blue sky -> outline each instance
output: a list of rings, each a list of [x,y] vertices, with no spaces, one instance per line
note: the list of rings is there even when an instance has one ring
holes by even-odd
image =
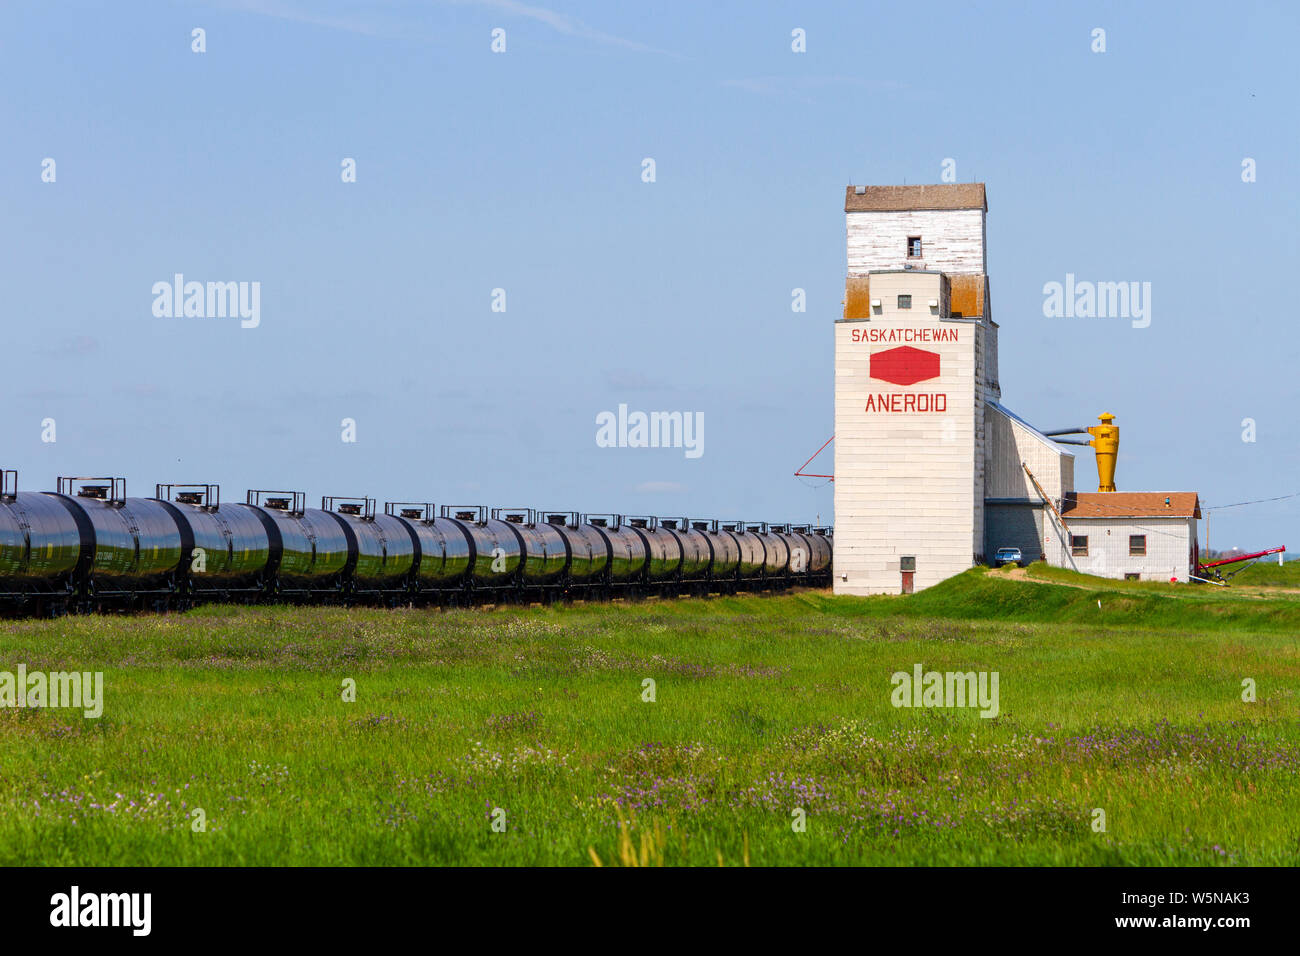
[[[1120,489],[1197,491],[1217,505],[1300,491],[1295,275],[1300,143],[1292,40],[1300,20],[1294,5],[1020,4],[668,4],[256,0],[202,3],[6,2],[0,8],[1,199],[0,268],[7,300],[2,460],[33,490],[66,473],[124,474],[132,494],[151,494],[154,481],[219,481],[228,500],[249,487],[294,487],[308,492],[604,511],[830,521],[832,489],[791,476],[832,431],[832,323],[839,313],[845,268],[843,194],[846,183],[938,182],[943,159],[956,159],[958,179],[988,183],[989,262],[1005,404],[1041,427],[1082,424],[1109,410],[1121,425]],[[261,282],[261,326],[242,330],[237,320],[155,318],[151,286],[180,272],[189,279]],[[1042,286],[1069,273],[1088,280],[1152,282],[1152,321],[1044,318]],[[597,448],[595,415],[618,408],[704,412],[706,450]],[[1212,546],[1300,545],[1300,498],[1217,514]],[[1084,490],[1095,471],[1084,449],[1077,470]],[[357,160],[357,182],[340,182],[343,158]],[[357,442],[341,442],[341,419],[356,419]],[[807,290],[807,312],[790,311],[794,287]],[[506,289],[507,312],[490,311],[492,289]],[[490,52],[492,29],[506,30],[506,53]],[[807,53],[791,52],[792,29],[806,30]],[[192,28],[206,30],[206,53],[191,52]],[[656,160],[656,182],[641,182],[642,158]],[[1106,29],[1106,53],[1089,49],[1095,27]],[[41,442],[44,418],[56,419],[57,442]],[[1256,160],[1257,182],[1242,183],[1243,158]],[[45,157],[57,161],[55,183],[40,181]],[[1256,420],[1257,441],[1241,441],[1246,417]]]

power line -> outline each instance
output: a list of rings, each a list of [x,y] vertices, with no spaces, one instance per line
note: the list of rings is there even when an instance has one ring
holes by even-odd
[[[1300,496],[1300,492],[1274,497],[1234,503],[1225,505],[1214,505],[1216,506],[1203,505],[1201,510],[1221,510],[1249,505],[1285,500]]]

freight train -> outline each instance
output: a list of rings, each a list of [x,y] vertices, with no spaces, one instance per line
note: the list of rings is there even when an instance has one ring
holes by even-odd
[[[123,478],[58,478],[56,492],[18,492],[16,471],[0,471],[0,614],[38,615],[116,610],[180,610],[205,602],[282,602],[397,605],[542,602],[571,599],[691,595],[829,585],[832,559],[831,528],[805,525],[588,514],[567,511],[389,502],[380,513],[373,498],[323,497],[320,509],[307,507],[303,491],[249,490],[243,503],[222,502],[217,484],[159,484],[152,498],[127,497]]]

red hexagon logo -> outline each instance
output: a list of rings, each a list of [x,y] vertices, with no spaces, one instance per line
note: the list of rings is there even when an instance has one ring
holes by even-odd
[[[922,350],[909,346],[903,346],[874,353],[870,358],[870,374],[873,378],[905,386],[937,377],[940,373],[940,357],[938,353]]]

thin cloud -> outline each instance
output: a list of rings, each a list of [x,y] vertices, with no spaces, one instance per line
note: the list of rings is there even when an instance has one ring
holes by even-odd
[[[346,14],[332,15],[304,9],[299,6],[271,0],[219,0],[214,5],[222,8],[343,31],[373,37],[397,38],[411,35],[411,31],[403,28],[400,24],[381,24],[369,17],[359,17]]]
[[[451,0],[451,2],[473,5],[532,20],[541,23],[562,34],[635,51],[673,56],[677,54],[595,29],[577,19],[555,11],[513,0]]]
[[[215,6],[289,21],[303,23],[369,36],[391,38],[408,38],[415,34],[415,24],[410,22],[410,16],[424,12],[425,4],[412,4],[402,11],[393,10],[383,18],[376,18],[374,8],[361,5],[355,14],[345,9],[337,13],[322,13],[319,3],[310,8],[306,4],[286,2],[282,0],[216,0]],[[677,57],[678,54],[596,29],[576,18],[542,7],[511,0],[436,0],[435,6],[473,6],[542,24],[563,35],[633,51]]]

